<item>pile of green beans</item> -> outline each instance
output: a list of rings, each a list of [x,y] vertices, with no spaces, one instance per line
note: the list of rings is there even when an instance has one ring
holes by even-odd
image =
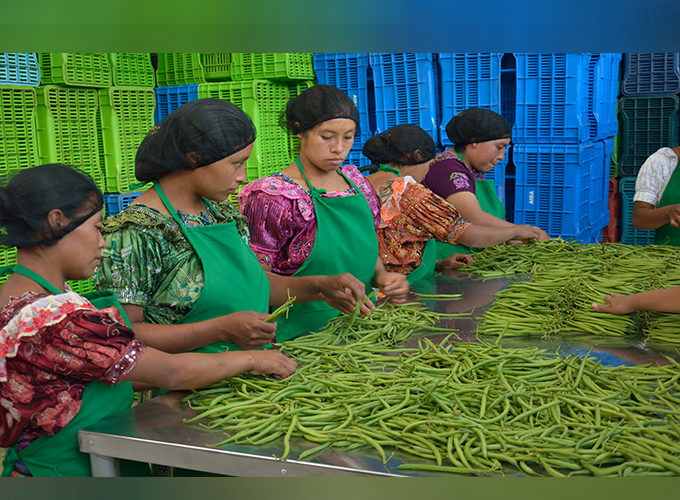
[[[530,281],[514,283],[495,295],[497,299],[481,318],[478,333],[497,336],[497,343],[504,337],[521,336],[548,336],[558,334],[588,333],[604,336],[617,336],[640,333],[657,342],[680,343],[680,327],[674,326],[672,320],[659,321],[638,313],[623,316],[593,312],[591,303],[604,303],[604,296],[614,293],[625,295],[656,289],[680,285],[680,249],[672,246],[658,246],[640,247],[616,243],[584,245],[557,239],[528,245],[498,246],[475,254],[475,263],[467,269],[483,277],[488,277],[519,273],[530,273]]]
[[[418,348],[388,348],[384,344],[371,347],[361,341],[321,349],[312,362],[284,381],[247,376],[235,377],[185,398],[198,415],[189,421],[224,430],[228,438],[216,446],[232,443],[262,445],[275,440],[283,441],[282,460],[291,456],[291,439],[305,438],[308,449],[295,458],[302,461],[329,448],[348,451],[367,446],[372,447],[386,464],[401,470],[425,470],[469,474],[499,474],[512,471],[530,475],[673,476],[680,474],[680,398],[677,393],[680,366],[672,360],[669,366],[607,367],[586,357],[556,355],[536,348],[511,349],[484,343],[448,344],[448,337],[440,345],[420,338]],[[364,362],[336,364],[329,359],[339,356],[339,349],[344,349],[344,355]],[[392,457],[396,450],[418,458],[409,464]]]

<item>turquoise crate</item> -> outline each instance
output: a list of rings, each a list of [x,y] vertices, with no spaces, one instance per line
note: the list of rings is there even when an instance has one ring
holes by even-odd
[[[137,150],[143,139],[154,126],[155,94],[153,88],[137,87],[114,87],[99,91],[101,129],[102,159],[102,164],[105,174],[105,193],[126,193],[132,190],[139,190],[138,182],[135,176],[135,158]]]
[[[62,163],[76,166],[89,174],[101,190],[105,189],[104,171],[100,163],[98,132],[99,126],[99,103],[96,89],[66,88],[49,85],[37,88],[37,132],[40,164],[53,163]]]
[[[155,85],[155,74],[149,53],[110,53],[108,54],[113,73],[113,85],[119,87],[149,87],[153,88]]]
[[[204,75],[206,81],[227,81],[231,79],[232,53],[201,53],[200,57],[201,63],[203,67]]]
[[[0,53],[0,85],[38,86],[40,83],[40,69],[36,53]]]
[[[26,86],[0,86],[0,176],[6,176],[26,168],[36,166],[39,160],[38,153],[38,142],[36,136],[36,126],[37,96],[34,88]]]
[[[635,185],[638,176],[622,177],[619,181],[619,191],[621,198],[621,217],[620,221],[621,227],[621,242],[626,244],[642,246],[646,246],[655,244],[655,230],[640,230],[635,228],[632,223],[632,218],[634,205]]]
[[[39,53],[39,59],[42,85],[62,85],[79,87],[102,88],[110,87],[113,83],[113,77],[108,55],[104,53]]]
[[[315,77],[313,61],[314,53],[232,53],[231,77],[233,81],[239,81],[260,79],[281,80],[313,80]]]
[[[624,74],[621,84],[621,91],[624,96],[636,96],[674,94],[680,93],[680,53],[627,53],[623,59]]]
[[[197,84],[206,82],[204,71],[201,61],[201,53],[158,53],[158,66],[156,72],[157,87]]]
[[[252,80],[240,82],[228,82],[200,84],[198,90],[198,98],[220,98],[231,102],[250,116],[257,130],[257,135],[252,154],[246,165],[247,182],[258,178],[268,176],[285,168],[291,163],[289,140],[289,134],[279,123],[279,118],[285,107],[288,100],[289,90],[286,84],[263,80]]]

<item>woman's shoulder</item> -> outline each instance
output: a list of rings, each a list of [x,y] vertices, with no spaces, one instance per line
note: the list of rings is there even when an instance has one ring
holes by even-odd
[[[246,184],[242,190],[238,195],[239,200],[245,200],[254,194],[258,196],[267,196],[271,198],[278,198],[282,200],[295,200],[303,198],[309,198],[309,192],[304,189],[288,176],[282,173],[277,173],[269,176],[256,179]]]
[[[430,170],[433,168],[440,170],[452,171],[459,171],[469,173],[469,170],[456,154],[450,151],[445,151],[436,155],[431,165]]]
[[[102,223],[102,232],[104,235],[117,232],[125,228],[142,230],[145,228],[157,227],[158,228],[168,226],[173,227],[177,227],[176,222],[169,216],[161,213],[157,210],[140,203],[138,204],[130,205],[116,215],[106,217]]]

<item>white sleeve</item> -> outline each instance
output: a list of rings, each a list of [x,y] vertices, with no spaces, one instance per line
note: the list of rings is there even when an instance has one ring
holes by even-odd
[[[661,148],[647,159],[641,167],[636,182],[636,191],[634,197],[634,201],[639,201],[648,203],[656,207],[671,176],[678,162],[678,158],[670,148]]]

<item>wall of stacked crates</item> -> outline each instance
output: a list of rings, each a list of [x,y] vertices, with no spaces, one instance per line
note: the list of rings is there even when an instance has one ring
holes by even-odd
[[[228,99],[250,115],[259,133],[247,170],[247,182],[286,168],[297,156],[298,139],[279,126],[279,118],[288,100],[316,83],[335,85],[349,95],[360,112],[360,125],[346,162],[362,167],[370,163],[361,153],[362,144],[371,136],[397,124],[414,123],[429,132],[441,150],[451,147],[444,126],[455,113],[472,106],[493,109],[513,124],[513,139],[505,159],[489,175],[506,206],[507,220],[540,226],[554,237],[573,238],[582,242],[615,241],[644,245],[653,242],[653,231],[636,231],[631,224],[635,177],[645,159],[661,147],[678,146],[678,94],[680,90],[680,54],[625,54],[599,53],[559,54],[519,53],[141,53],[77,54],[72,53],[0,54],[0,176],[42,163],[59,162],[76,165],[90,173],[105,194],[105,214],[112,215],[126,207],[143,190],[134,177],[134,154],[145,133],[185,102],[204,97]],[[16,249],[0,249],[0,264],[16,262]],[[72,284],[80,292],[91,289],[91,281]]]

